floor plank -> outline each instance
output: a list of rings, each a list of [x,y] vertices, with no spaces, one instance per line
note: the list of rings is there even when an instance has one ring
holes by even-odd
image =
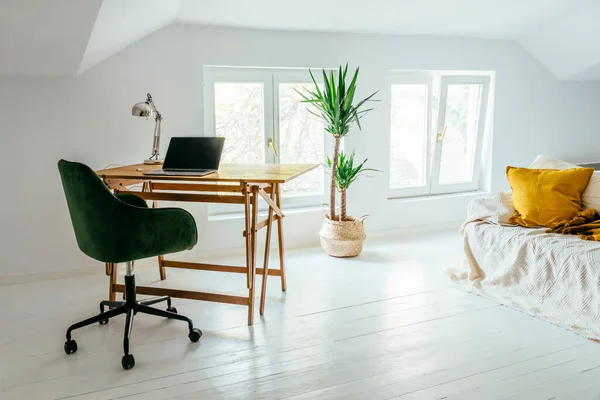
[[[74,332],[80,348],[76,354],[67,357],[62,350],[66,326],[97,312],[97,303],[105,297],[107,280],[102,275],[0,287],[0,302],[12,305],[0,309],[0,399],[180,399],[358,399],[381,400],[450,399],[533,399],[568,398],[595,399],[600,390],[600,345],[552,325],[449,286],[441,270],[462,262],[461,240],[454,231],[367,242],[362,256],[348,260],[330,258],[316,248],[288,252],[288,293],[281,292],[274,276],[270,278],[265,317],[256,316],[254,327],[246,327],[246,312],[243,307],[174,299],[180,313],[190,316],[205,333],[198,344],[189,343],[186,325],[138,314],[135,319],[131,352],[136,356],[136,368],[124,372],[120,366],[123,318],[113,320],[106,326],[94,326]],[[168,269],[168,280],[160,282],[156,268],[141,268],[152,261],[141,262],[136,271],[138,284],[210,290],[245,295],[244,276]],[[239,263],[241,259],[229,258],[218,262]],[[22,302],[23,293],[36,293]],[[190,253],[180,257],[190,259]]]

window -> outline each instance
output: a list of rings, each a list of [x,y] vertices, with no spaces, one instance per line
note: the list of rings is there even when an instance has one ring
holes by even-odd
[[[223,83],[214,83],[215,132],[217,136],[226,137],[222,158],[225,163],[262,163],[266,160],[263,144],[265,140],[264,103],[264,86],[260,83],[247,83],[243,82]]]
[[[490,83],[490,75],[453,75],[415,72],[415,73],[392,73],[390,88],[390,177],[389,184],[391,197],[418,196],[479,190],[480,163]]]
[[[259,68],[241,68],[205,67],[204,72],[205,126],[207,134],[226,137],[222,159],[223,163],[264,163],[275,164],[306,163],[323,164],[326,155],[331,151],[331,140],[326,140],[324,125],[321,119],[308,112],[309,104],[301,102],[301,97],[295,90],[313,89],[314,85],[306,69],[296,70],[286,70]],[[323,166],[282,186],[284,203],[300,206],[318,205],[324,201],[324,171]],[[224,209],[217,212],[228,212]]]

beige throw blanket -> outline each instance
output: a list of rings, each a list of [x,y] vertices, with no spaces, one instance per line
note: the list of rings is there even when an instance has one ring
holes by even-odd
[[[462,267],[447,270],[450,278],[468,290],[574,331],[587,337],[600,340],[600,242],[582,240],[579,236],[549,233],[546,228],[534,229],[509,224],[508,220],[515,211],[509,193],[495,193],[472,201],[469,205],[467,218],[461,229],[464,239],[464,248],[466,259]]]

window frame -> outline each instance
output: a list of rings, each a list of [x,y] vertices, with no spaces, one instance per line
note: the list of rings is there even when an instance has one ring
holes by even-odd
[[[236,67],[204,66],[203,71],[204,128],[206,136],[216,136],[215,101],[215,83],[242,82],[263,84],[263,124],[264,136],[263,147],[265,164],[280,164],[279,159],[268,145],[270,139],[272,140],[278,155],[280,155],[280,114],[279,83],[301,83],[312,84],[310,76],[307,69],[293,68],[295,69],[248,67]],[[282,195],[282,204],[286,207],[298,208],[319,206],[327,200],[327,179],[323,178],[322,194],[288,197]],[[234,205],[220,204],[209,204],[209,215],[219,215],[239,213],[239,208]],[[333,142],[327,132],[323,128],[323,158],[320,163],[325,163],[325,159],[333,150]],[[264,210],[268,209],[265,201],[259,199],[259,209]],[[322,85],[323,81],[319,74],[314,74],[317,82]]]
[[[483,143],[483,137],[485,133],[485,124],[487,117],[487,107],[489,99],[489,94],[490,76],[480,75],[442,75],[440,85],[441,91],[438,112],[438,116],[437,133],[433,132],[434,137],[443,132],[445,124],[446,112],[447,107],[448,89],[449,85],[470,84],[481,84],[481,95],[476,126],[477,132],[475,138],[475,153],[473,159],[473,175],[471,181],[447,184],[440,184],[439,179],[441,164],[441,160],[444,141],[435,140],[435,153],[433,157],[432,180],[432,194],[443,194],[474,191],[479,190],[480,186],[481,158]]]
[[[388,110],[389,111],[388,120],[388,141],[391,150],[391,144],[392,134],[391,130],[392,116],[392,102],[391,98],[393,85],[425,85],[427,89],[427,93],[426,97],[427,101],[426,108],[426,121],[425,125],[426,129],[425,162],[425,183],[423,186],[403,188],[391,188],[391,175],[391,152],[387,155],[390,157],[388,163],[390,174],[389,172],[387,181],[389,197],[412,197],[429,195],[431,191],[431,158],[431,143],[432,111],[431,106],[433,98],[433,76],[424,72],[412,72],[408,73],[399,73],[391,74],[388,85],[390,102]]]
[[[203,72],[204,102],[204,125],[206,136],[216,136],[215,90],[215,83],[259,83],[263,85],[263,131],[264,135],[263,142],[263,146],[264,162],[267,163],[270,156],[267,151],[269,139],[273,139],[273,124],[269,122],[268,118],[273,119],[273,97],[266,94],[273,91],[271,79],[267,79],[270,74],[263,71],[243,68],[247,72],[241,75],[229,68],[212,68],[205,67]]]
[[[456,71],[452,73],[448,72],[426,71],[407,71],[397,72],[391,71],[388,87],[390,104],[388,110],[388,130],[390,149],[392,136],[391,128],[392,106],[391,96],[392,85],[428,84],[427,105],[427,123],[428,137],[426,147],[426,182],[424,186],[405,188],[391,188],[391,176],[388,177],[388,199],[442,195],[446,194],[472,192],[480,189],[481,168],[484,138],[487,118],[490,92],[491,72],[484,72],[480,73]],[[476,126],[477,131],[475,139],[475,153],[473,161],[473,175],[471,181],[447,184],[440,184],[439,180],[443,142],[437,140],[437,135],[442,133],[445,125],[446,109],[448,94],[448,87],[455,84],[481,84],[481,95]],[[387,165],[391,166],[391,152],[388,153],[389,161]],[[440,97],[436,104],[435,93]],[[440,83],[433,84],[437,77]],[[437,111],[436,120],[432,119]]]
[[[280,108],[279,85],[283,83],[303,83],[312,84],[307,70],[293,69],[294,70],[273,69],[273,101],[274,107],[273,120],[274,144],[279,154],[281,154],[280,143]],[[327,175],[324,170],[324,176],[322,190],[322,194],[314,195],[299,196],[288,198],[282,196],[283,205],[290,205],[296,207],[302,207],[319,206],[327,200],[327,191],[326,187],[327,179],[324,177]],[[320,162],[324,165],[327,155],[333,153],[333,140],[331,140],[329,133],[325,131],[325,125],[323,125],[323,156]],[[323,84],[322,76],[313,73],[318,84]],[[279,163],[279,158],[273,157],[275,165]],[[309,108],[308,102],[305,107]]]

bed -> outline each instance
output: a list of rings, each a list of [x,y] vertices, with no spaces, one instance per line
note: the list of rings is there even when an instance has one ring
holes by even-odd
[[[547,228],[526,228],[508,223],[508,219],[515,212],[510,193],[501,192],[487,195],[471,202],[468,207],[466,220],[461,229],[464,240],[465,260],[462,267],[446,270],[450,278],[467,290],[558,325],[592,339],[600,340],[600,242],[585,241],[576,236],[547,233]]]

